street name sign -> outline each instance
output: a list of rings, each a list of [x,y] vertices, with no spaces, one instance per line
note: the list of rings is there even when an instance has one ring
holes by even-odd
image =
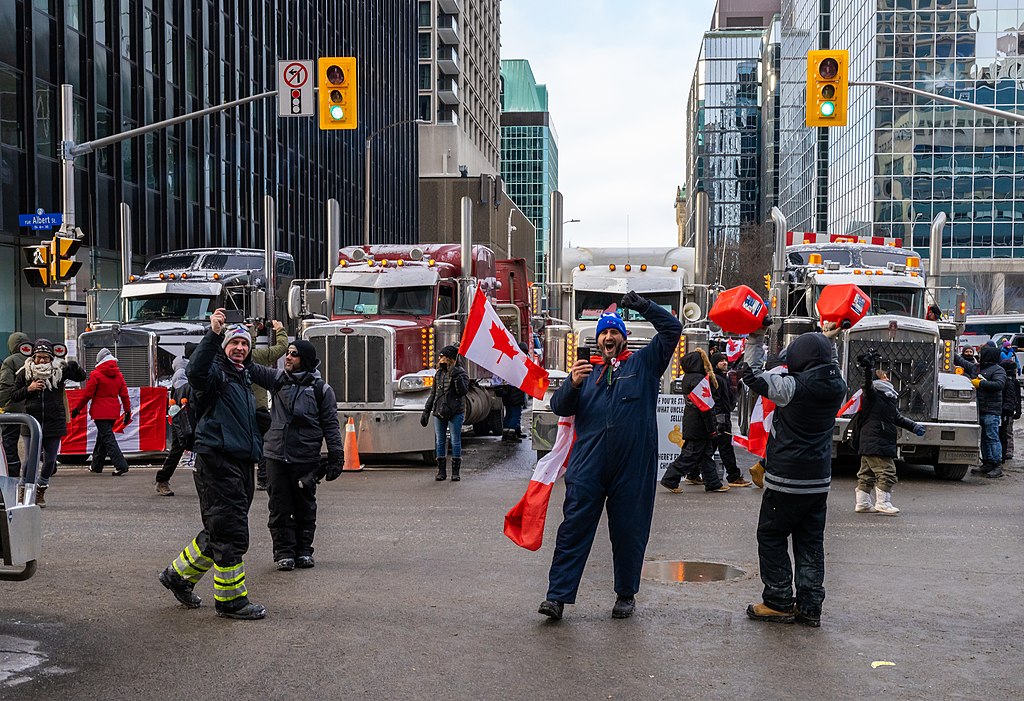
[[[58,299],[45,299],[44,315],[48,317],[67,318],[79,318],[83,319],[87,318],[86,302],[82,301]]]
[[[19,227],[29,227],[34,230],[48,230],[62,225],[63,221],[63,213],[47,213],[41,208],[32,214],[19,214]]]
[[[313,70],[313,61],[295,60],[278,61],[278,109],[280,117],[300,117],[311,116],[315,114]]]

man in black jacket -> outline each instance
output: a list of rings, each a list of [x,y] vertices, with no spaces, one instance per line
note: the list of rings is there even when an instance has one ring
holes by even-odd
[[[976,474],[991,478],[998,478],[1004,476],[1001,468],[1002,452],[999,436],[999,430],[1003,408],[1003,394],[1006,381],[1006,373],[999,363],[1000,359],[1000,351],[993,346],[986,345],[982,347],[980,354],[980,371],[978,376],[971,380],[976,390],[980,422],[982,431],[981,442],[982,466],[971,471]]]
[[[954,364],[963,369],[964,373],[969,379],[977,376],[978,372],[978,366],[976,360],[974,347],[967,346],[962,349],[960,353],[954,357]]]
[[[1021,386],[1018,376],[1018,370],[1015,359],[1002,359],[1001,364],[1007,377],[1004,387],[1002,414],[1000,426],[1000,435],[1002,455],[1002,463],[1014,458],[1013,421],[1021,417]]]
[[[197,608],[202,600],[192,592],[195,585],[208,570],[214,568],[215,609],[218,616],[246,620],[262,619],[266,609],[248,599],[243,557],[249,546],[248,513],[254,493],[254,476],[252,466],[262,456],[262,437],[255,418],[256,408],[250,385],[254,382],[270,390],[274,389],[277,371],[253,363],[250,357],[252,340],[245,326],[237,325],[225,329],[224,309],[217,309],[211,317],[209,330],[194,352],[186,370],[198,416],[194,447],[196,458],[194,475],[204,527],[160,575],[159,580],[187,608]]]
[[[764,351],[761,343],[748,340],[745,351],[746,361],[742,367],[742,381],[754,392],[777,403],[766,452],[763,496],[757,532],[760,572],[763,585],[763,602],[747,606],[747,616],[756,620],[819,626],[824,593],[824,533],[827,495],[830,488],[832,440],[836,414],[846,397],[847,386],[841,375],[832,338],[840,332],[837,326],[827,322],[824,333],[804,333],[786,348],[787,374],[757,374],[763,364]],[[796,596],[793,592],[793,570],[788,551],[791,538],[796,574]]]
[[[854,442],[861,459],[856,490],[856,502],[855,511],[859,513],[881,513],[887,515],[897,515],[900,510],[891,504],[892,487],[897,483],[895,460],[898,453],[897,442],[897,431],[899,427],[912,431],[919,436],[924,436],[926,427],[902,415],[898,408],[898,396],[886,373],[880,369],[875,369],[871,357],[862,357],[857,359],[865,375],[862,391],[862,404],[856,419],[858,425]]]
[[[716,352],[709,357],[717,382],[717,390],[714,394],[715,404],[713,408],[716,434],[713,438],[713,442],[725,469],[728,487],[750,487],[753,483],[745,479],[737,463],[735,452],[732,443],[732,433],[731,414],[737,405],[728,374],[728,360],[724,353]]]

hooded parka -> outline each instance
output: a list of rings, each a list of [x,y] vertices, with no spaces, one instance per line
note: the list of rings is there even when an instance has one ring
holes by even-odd
[[[1002,416],[1003,394],[1006,381],[1006,372],[1000,364],[1000,353],[998,349],[990,346],[983,346],[980,353],[980,371],[978,376],[981,380],[976,388],[978,409],[980,415],[989,415]]]
[[[898,408],[898,396],[891,382],[876,379],[872,381],[866,381],[863,387],[862,404],[860,409],[859,427],[855,437],[855,449],[859,455],[897,458],[898,453],[897,445],[898,427],[913,431],[917,425],[914,421],[902,415]],[[866,377],[871,378],[874,372],[867,372]]]
[[[72,410],[82,411],[89,403],[89,414],[93,420],[114,420],[131,411],[130,399],[125,381],[115,358],[110,357],[97,365],[89,376],[83,393],[78,403]]]

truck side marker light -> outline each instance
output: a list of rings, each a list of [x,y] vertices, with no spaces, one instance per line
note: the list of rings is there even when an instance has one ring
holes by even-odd
[[[180,278],[183,280],[187,279],[188,275],[187,273],[181,273]]]
[[[136,280],[136,276],[132,275],[130,275],[128,279],[129,279],[129,282],[133,282]]]
[[[647,270],[647,266],[646,264],[642,264],[640,268],[641,272],[646,272]]]
[[[169,275],[169,279],[172,280],[176,279],[176,275],[174,273],[170,273]]]
[[[399,267],[403,267],[405,263],[404,260],[400,259],[397,261],[396,262],[396,266]]]
[[[578,267],[580,269],[578,270],[585,271],[586,269],[586,265],[582,263],[580,263]]]
[[[159,279],[163,280],[166,279],[166,275],[164,273],[160,273],[159,275]]]
[[[616,269],[616,265],[614,264],[609,264],[608,268],[609,268],[610,271],[615,271]]]
[[[678,270],[678,265],[674,264],[670,268],[672,272],[677,272]]]
[[[626,272],[630,272],[631,270],[631,266],[630,264],[626,264],[624,267],[624,269]]]
[[[434,267],[436,263],[437,262],[433,259],[429,259],[428,262],[428,267]]]
[[[215,280],[219,280],[220,278],[220,274],[218,273],[214,273],[213,275],[213,279]]]

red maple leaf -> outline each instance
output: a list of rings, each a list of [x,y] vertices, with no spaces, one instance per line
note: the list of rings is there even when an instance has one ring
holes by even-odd
[[[492,322],[489,332],[494,343],[493,348],[499,352],[497,363],[500,363],[502,356],[507,356],[511,359],[515,357],[519,354],[519,349],[513,345],[507,331],[497,323]]]
[[[701,395],[700,396],[704,398],[710,398],[711,396],[711,392],[709,387],[707,386],[703,386],[705,387],[702,387]]]

